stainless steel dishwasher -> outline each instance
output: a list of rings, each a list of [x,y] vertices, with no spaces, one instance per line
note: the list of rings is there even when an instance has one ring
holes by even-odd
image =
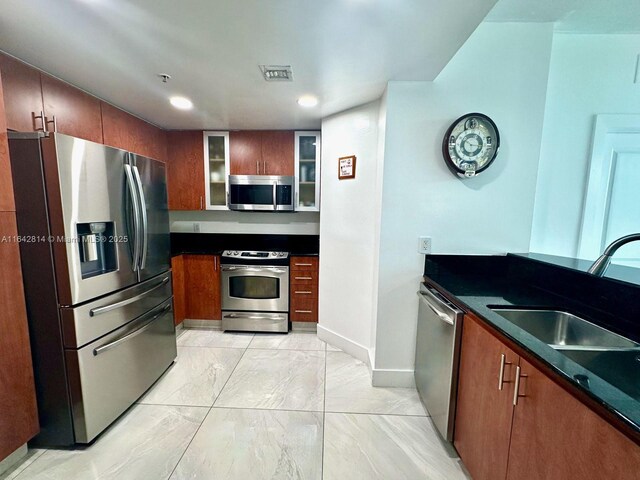
[[[457,308],[431,287],[421,284],[418,294],[420,300],[417,330],[417,338],[415,368],[415,379],[418,392],[435,425],[445,439],[451,443],[453,437],[457,383],[463,312]]]

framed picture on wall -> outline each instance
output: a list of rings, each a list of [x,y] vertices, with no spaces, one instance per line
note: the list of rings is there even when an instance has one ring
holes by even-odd
[[[338,176],[339,180],[350,179],[354,179],[356,172],[356,157],[354,154],[353,156],[341,157],[339,159],[339,165]]]

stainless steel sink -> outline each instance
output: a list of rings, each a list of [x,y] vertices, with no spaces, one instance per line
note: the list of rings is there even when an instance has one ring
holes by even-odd
[[[602,328],[588,321],[567,312],[551,310],[514,309],[494,308],[492,310],[537,338],[542,341],[559,350],[588,350],[593,351],[619,349],[625,350],[639,348],[640,344]]]

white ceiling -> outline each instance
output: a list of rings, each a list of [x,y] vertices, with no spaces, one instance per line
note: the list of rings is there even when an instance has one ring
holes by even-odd
[[[500,0],[486,17],[486,21],[509,22],[555,22],[554,31],[558,32],[588,34],[586,33],[604,34],[640,33],[640,0]]]
[[[162,127],[179,129],[276,128],[318,128],[321,117],[379,98],[389,80],[433,80],[486,15],[496,0],[86,0],[0,0],[0,49],[5,51]],[[291,64],[293,69],[294,82],[264,82],[258,64]],[[177,111],[168,105],[168,96],[178,94],[193,99],[196,108],[188,112]],[[320,98],[320,106],[305,111],[295,103],[301,94],[314,94]],[[162,72],[174,77],[164,85],[155,75]]]

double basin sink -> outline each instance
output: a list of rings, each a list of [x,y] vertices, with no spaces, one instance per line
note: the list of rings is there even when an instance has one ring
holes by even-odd
[[[605,329],[570,313],[556,310],[493,307],[492,310],[507,320],[558,351],[586,369],[635,399],[640,400],[640,344]],[[576,376],[577,381],[588,388],[588,379],[583,376]]]

